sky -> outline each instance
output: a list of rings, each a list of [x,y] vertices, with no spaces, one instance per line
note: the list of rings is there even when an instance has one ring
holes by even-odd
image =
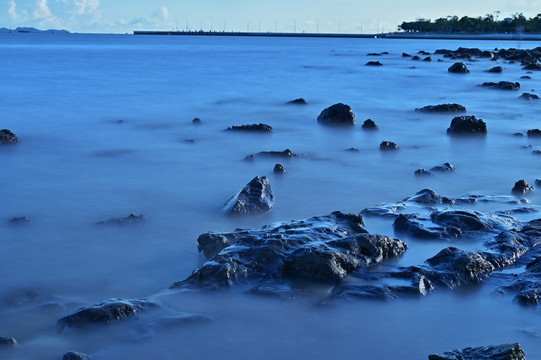
[[[412,21],[418,18],[435,19],[451,15],[464,16],[484,16],[488,14],[504,18],[516,13],[522,13],[529,18],[541,13],[541,0],[460,0],[446,1],[424,0],[256,0],[68,0],[0,0],[0,27],[13,28],[27,26],[42,29],[63,29],[73,32],[108,33],[131,33],[135,30],[182,30],[231,31],[294,32],[371,33],[396,31],[398,25],[404,21]]]

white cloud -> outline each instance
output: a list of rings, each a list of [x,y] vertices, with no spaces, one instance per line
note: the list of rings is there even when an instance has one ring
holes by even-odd
[[[15,1],[11,0],[9,3],[9,7],[8,11],[12,19],[16,20],[18,16],[16,10],[16,5]]]
[[[162,6],[160,10],[163,18],[164,20],[168,20],[169,16],[169,13],[167,7],[163,6]]]
[[[34,17],[37,19],[44,19],[49,18],[53,16],[47,4],[47,0],[37,0],[36,7],[34,10]]]
[[[80,15],[85,14],[95,14],[99,12],[100,2],[100,0],[74,0],[75,5],[77,9],[76,13]]]

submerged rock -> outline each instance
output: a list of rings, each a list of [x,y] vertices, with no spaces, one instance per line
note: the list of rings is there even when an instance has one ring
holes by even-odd
[[[340,103],[338,103],[327,108],[323,110],[320,114],[317,119],[318,122],[325,125],[355,125],[355,116],[350,106]]]
[[[275,164],[273,171],[276,174],[283,174],[287,172],[287,171],[283,165],[281,164]]]
[[[520,89],[520,83],[518,82],[501,81],[497,83],[493,82],[484,82],[484,83],[480,85],[484,87],[489,87],[495,89],[506,90],[510,90],[514,91]]]
[[[460,113],[465,112],[467,111],[465,106],[459,104],[453,103],[448,103],[450,104],[429,105],[422,108],[418,108],[414,109],[417,111],[424,112],[435,112],[456,113]]]
[[[427,228],[421,223],[417,221],[413,220],[409,218],[404,214],[400,214],[394,221],[393,226],[396,232],[403,233],[410,235],[410,236],[422,239],[438,239],[456,237],[458,234],[447,232],[446,228],[437,227]]]
[[[197,125],[201,124],[201,119],[196,117],[196,119],[195,117],[192,121],[193,124]]]
[[[95,224],[97,225],[140,225],[145,224],[148,222],[146,216],[144,215],[137,215],[132,213],[126,217],[122,218],[112,218],[105,221],[100,221]]]
[[[445,352],[442,354],[433,354],[428,357],[429,360],[526,360],[525,355],[519,343],[511,344],[495,345],[476,347],[471,347]]]
[[[306,100],[303,98],[299,98],[292,100],[286,103],[288,104],[297,105],[306,105],[308,104]]]
[[[487,72],[494,73],[501,73],[503,72],[503,68],[501,66],[497,66],[495,67],[494,67],[488,70]]]
[[[411,57],[411,60],[416,61],[421,61],[421,57],[417,56],[419,55],[413,55],[415,56]]]
[[[514,186],[512,190],[512,193],[515,194],[525,194],[535,189],[533,186],[529,185],[527,181],[523,179],[517,181]]]
[[[20,143],[19,139],[18,138],[14,133],[7,129],[3,129],[1,130],[0,131],[0,145],[13,144]]]
[[[22,217],[17,217],[11,218],[8,222],[9,224],[14,225],[22,225],[29,224],[31,221],[28,217],[24,216]]]
[[[95,325],[108,325],[121,320],[132,317],[137,313],[144,310],[153,304],[145,300],[130,300],[112,299],[90,307],[79,308],[74,314],[63,317],[57,323],[57,329],[60,334],[71,329],[77,329]]]
[[[466,115],[453,118],[451,122],[450,127],[447,129],[447,133],[453,135],[473,134],[478,135],[485,135],[487,132],[487,125],[482,119],[478,119],[474,116],[468,116]]]
[[[402,55],[400,56],[405,57],[411,57],[413,56],[407,53],[402,53]]]
[[[433,59],[429,56],[425,58],[421,61],[429,62],[433,61],[431,60]]]
[[[91,360],[91,358],[89,355],[81,353],[75,352],[69,352],[65,354],[64,355],[62,359],[63,360]]]
[[[252,160],[258,157],[282,158],[289,159],[299,157],[299,155],[294,153],[289,149],[285,149],[284,151],[263,151],[256,154],[253,154],[246,156],[244,160]]]
[[[468,73],[470,72],[464,63],[460,62],[456,62],[458,63],[454,63],[451,67],[448,68],[448,72],[455,73]]]
[[[456,170],[456,168],[451,164],[447,162],[443,164],[435,166],[430,169],[430,171],[436,172],[440,172],[444,173],[449,172],[455,172]]]
[[[18,343],[16,339],[11,337],[4,337],[0,336],[0,349],[5,348],[13,347],[14,346]]]
[[[260,124],[255,124],[236,126],[232,126],[226,129],[228,131],[238,131],[259,132],[272,132],[273,128],[267,124],[259,123]]]
[[[449,198],[440,196],[434,191],[430,189],[423,189],[418,192],[414,195],[407,198],[402,201],[405,202],[412,202],[420,204],[428,205],[449,204],[454,204],[453,200]]]
[[[417,169],[414,173],[415,176],[432,176],[434,175],[430,172],[424,169]]]
[[[526,100],[538,100],[540,99],[538,95],[529,93],[524,93],[519,97]]]
[[[399,149],[398,145],[393,142],[389,141],[382,141],[382,142],[379,147],[380,150],[385,151],[393,150],[397,150]]]
[[[382,66],[383,64],[381,62],[377,61],[370,61],[365,64],[367,66]]]
[[[257,176],[235,195],[228,200],[223,210],[224,213],[230,215],[246,215],[263,213],[271,210],[274,204],[274,198],[270,184],[266,176],[261,177]]]
[[[371,119],[366,119],[368,120],[365,120],[362,126],[362,129],[369,130],[377,130],[378,128],[377,124]]]

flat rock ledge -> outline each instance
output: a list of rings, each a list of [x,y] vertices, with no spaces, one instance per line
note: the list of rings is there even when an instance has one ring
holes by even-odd
[[[274,202],[274,198],[270,184],[266,176],[261,177],[256,176],[241,190],[227,201],[223,209],[223,213],[229,215],[248,215],[264,213],[272,209]]]
[[[512,344],[494,345],[478,347],[471,347],[449,351],[442,354],[433,354],[428,356],[428,360],[526,360],[526,356],[519,343]]]
[[[467,112],[466,107],[462,105],[455,103],[449,103],[447,104],[431,105],[425,106],[421,108],[416,108],[415,110],[419,112],[440,113],[463,113]]]

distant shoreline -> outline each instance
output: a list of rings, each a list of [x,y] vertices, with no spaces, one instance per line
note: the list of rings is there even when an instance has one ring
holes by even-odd
[[[254,37],[289,37],[322,38],[375,38],[398,39],[438,39],[461,40],[512,40],[541,41],[541,34],[523,34],[447,34],[425,33],[395,33],[373,34],[332,33],[298,33],[276,32],[246,32],[190,31],[134,31],[133,35],[156,35],[195,36],[231,36]]]

